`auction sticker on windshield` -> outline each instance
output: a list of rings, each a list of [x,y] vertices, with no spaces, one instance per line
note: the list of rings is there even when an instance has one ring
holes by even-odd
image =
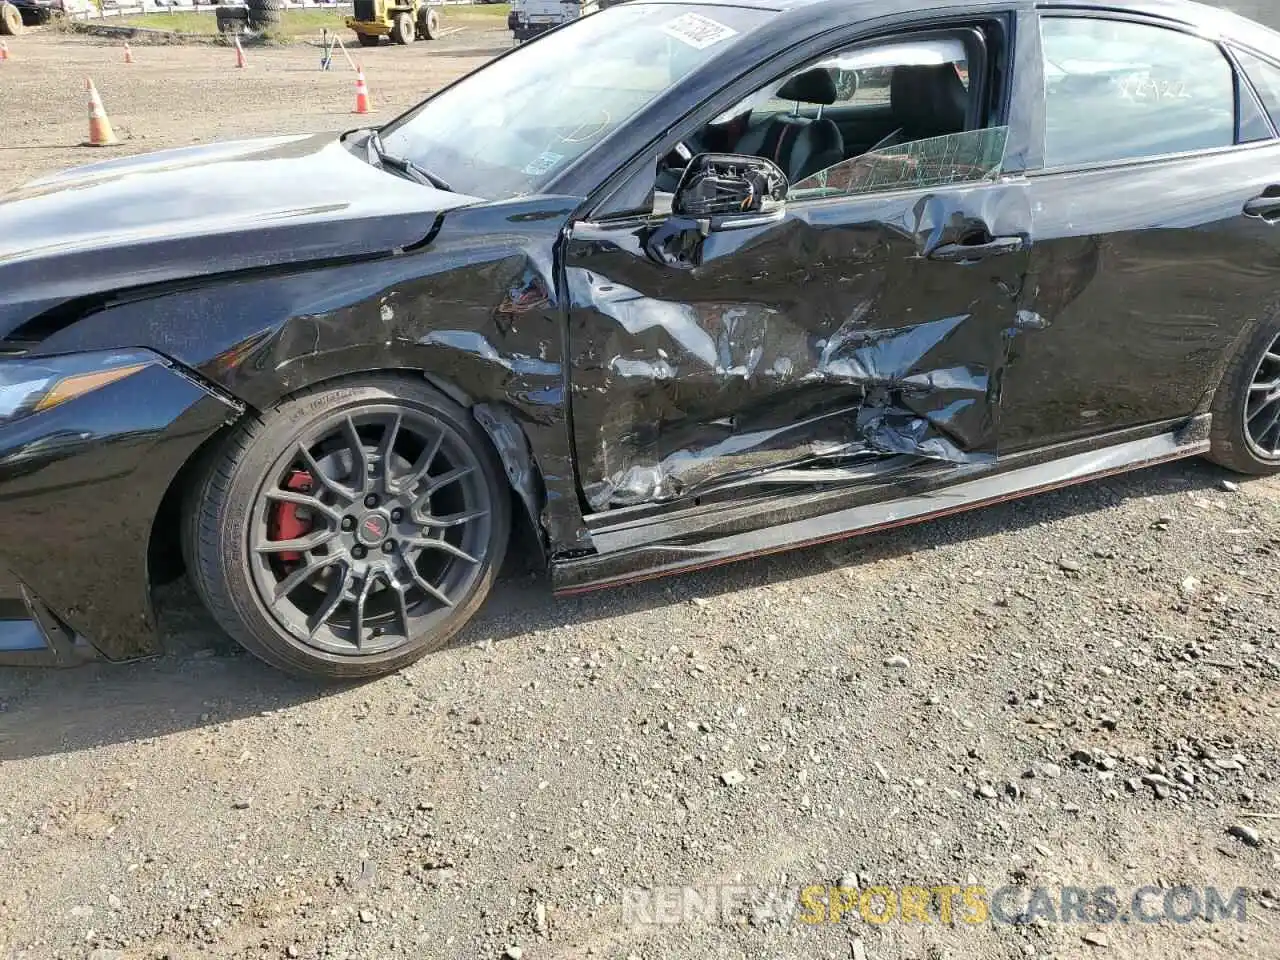
[[[540,176],[552,170],[563,158],[562,154],[544,151],[523,168],[523,173],[533,176]]]
[[[662,32],[696,49],[704,49],[727,38],[735,35],[737,31],[730,27],[707,17],[694,13],[686,13],[671,20],[661,26]]]

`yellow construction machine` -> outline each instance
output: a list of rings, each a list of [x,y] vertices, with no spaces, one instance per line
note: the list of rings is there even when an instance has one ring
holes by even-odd
[[[394,43],[407,44],[417,39],[429,40],[438,37],[440,30],[439,13],[435,7],[419,0],[353,0],[353,15],[346,19],[346,25],[354,31],[361,46],[376,46],[385,35]]]

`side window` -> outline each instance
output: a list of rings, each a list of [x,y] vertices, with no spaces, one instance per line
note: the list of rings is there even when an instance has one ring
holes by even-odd
[[[1041,22],[1046,88],[1046,167],[1057,167],[1155,157],[1168,154],[1231,146],[1236,142],[1235,77],[1231,64],[1215,43],[1171,29],[1117,20],[1046,16]]]
[[[1008,132],[1006,127],[988,128],[971,75],[970,57],[984,46],[978,31],[943,33],[864,44],[824,57],[756,92],[711,124],[732,132],[732,152],[762,156],[778,164],[791,182],[788,199],[802,200],[989,179],[998,174]]]
[[[898,189],[978,182],[994,179],[1000,172],[1008,136],[1008,127],[995,127],[909,142],[875,150],[843,162],[799,182],[790,189],[788,197],[796,200],[877,192]]]
[[[1251,54],[1236,49],[1235,54],[1241,66],[1252,83],[1273,123],[1280,127],[1280,68]]]

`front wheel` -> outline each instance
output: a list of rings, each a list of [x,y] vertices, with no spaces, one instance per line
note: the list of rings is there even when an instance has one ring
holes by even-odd
[[[229,435],[189,497],[183,542],[189,574],[211,614],[238,642],[265,661],[297,675],[336,681],[388,674],[443,646],[480,606],[498,572],[510,532],[510,499],[499,464],[482,432],[464,409],[422,382],[388,376],[353,381],[295,396],[259,419],[247,419]]]
[[[1234,359],[1224,376],[1215,396],[1212,409],[1213,424],[1211,460],[1231,470],[1249,475],[1267,475],[1280,473],[1280,315],[1263,321],[1250,341]]]
[[[395,16],[390,31],[390,39],[397,44],[411,44],[415,38],[415,31],[413,18],[407,13],[402,13]]]
[[[381,37],[377,35],[373,35],[361,33],[356,34],[358,43],[362,47],[373,47],[379,44]]]

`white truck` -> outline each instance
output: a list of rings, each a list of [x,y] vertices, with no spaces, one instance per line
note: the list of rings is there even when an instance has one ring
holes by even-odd
[[[523,42],[557,26],[594,12],[609,4],[600,0],[511,0],[507,26],[512,32],[517,43]]]

